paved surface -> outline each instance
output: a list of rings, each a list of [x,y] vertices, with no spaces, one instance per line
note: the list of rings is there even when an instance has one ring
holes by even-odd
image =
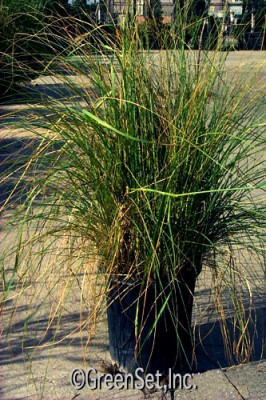
[[[47,256],[44,263],[38,266],[40,271],[38,279],[34,279],[28,274],[21,274],[20,279],[28,288],[21,294],[21,283],[12,276],[13,262],[12,258],[4,266],[10,279],[10,291],[1,313],[0,374],[0,400],[44,399],[51,400],[119,399],[138,400],[144,399],[209,400],[266,400],[265,319],[266,312],[264,288],[260,286],[253,300],[249,326],[250,341],[253,345],[253,352],[251,362],[238,365],[236,359],[228,360],[223,343],[220,327],[220,322],[213,311],[213,295],[210,288],[210,277],[207,271],[203,273],[197,285],[195,308],[194,312],[197,368],[200,373],[196,373],[186,382],[197,387],[189,390],[185,388],[163,394],[161,390],[150,393],[138,389],[118,390],[109,390],[105,387],[95,390],[86,387],[80,391],[75,390],[70,384],[70,372],[79,367],[86,371],[90,367],[103,372],[102,361],[109,362],[107,325],[104,313],[97,317],[98,329],[94,332],[94,323],[88,319],[90,290],[94,287],[93,263],[88,262],[83,266],[84,276],[80,274],[77,264],[61,265],[59,254],[55,264],[54,253]],[[46,112],[41,107],[37,107],[34,113],[21,104],[14,103],[7,106],[0,105],[0,125],[2,116],[2,126],[0,126],[0,140],[10,140],[11,148],[10,154],[14,154],[14,148],[26,157],[30,148],[24,149],[29,137],[28,131],[14,127],[12,123],[20,118],[16,113],[18,108],[23,109],[23,115],[29,114],[29,118],[36,118],[39,112]],[[265,52],[235,52],[230,55],[226,67],[232,72],[238,66],[245,66],[246,61],[255,65],[265,59]],[[0,250],[5,252],[15,240],[16,232],[6,234],[5,223],[12,214],[12,210],[2,214],[0,221]],[[51,88],[52,83],[49,79],[33,82],[42,91]],[[29,263],[36,264],[36,260],[30,252],[25,259],[19,260],[22,266]],[[62,287],[74,276],[74,283],[68,286],[67,294],[62,298]],[[233,339],[233,325],[229,314],[227,319],[229,336]],[[80,288],[88,286],[87,297],[80,299]],[[261,73],[262,81],[266,74],[264,69]],[[87,343],[88,335],[92,339]]]

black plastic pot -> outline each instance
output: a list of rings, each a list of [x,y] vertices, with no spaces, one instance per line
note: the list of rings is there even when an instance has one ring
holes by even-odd
[[[173,371],[182,373],[191,371],[192,365],[192,338],[191,325],[193,298],[196,278],[195,272],[190,269],[179,274],[174,283],[170,284],[164,282],[164,288],[162,293],[162,286],[158,282],[150,284],[146,291],[142,286],[141,282],[129,282],[114,280],[110,280],[110,288],[108,296],[108,307],[107,311],[109,335],[109,348],[112,359],[119,367],[129,372],[134,372],[139,366],[146,372],[154,373],[158,371],[163,374],[168,372],[169,367]],[[166,307],[166,299],[168,299]]]

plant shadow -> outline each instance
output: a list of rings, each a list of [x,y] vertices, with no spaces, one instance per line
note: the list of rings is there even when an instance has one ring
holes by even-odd
[[[44,360],[52,355],[45,353],[45,347],[55,346],[61,348],[65,348],[66,352],[61,352],[59,357],[65,357],[74,364],[81,362],[82,356],[79,350],[83,339],[77,335],[70,335],[70,332],[75,332],[81,321],[85,321],[88,317],[88,312],[73,312],[60,316],[60,321],[56,318],[51,322],[44,314],[40,317],[38,312],[42,311],[43,304],[33,306],[23,305],[15,305],[15,315],[13,301],[7,300],[4,305],[2,312],[3,320],[11,318],[2,330],[2,339],[7,338],[8,345],[2,345],[0,365],[18,363],[22,363],[32,355],[39,360]],[[240,338],[240,333],[236,332],[232,317],[228,317],[223,323],[227,326],[228,342],[228,348],[225,347],[222,329],[221,320],[217,319],[213,321],[199,324],[195,328],[195,363],[193,367],[194,372],[205,372],[212,369],[227,368],[241,363],[234,355],[233,349]],[[264,360],[265,354],[265,327],[266,307],[262,304],[248,311],[246,316],[249,321],[246,334],[250,342],[250,358],[244,362]],[[88,362],[94,367],[96,367],[99,352],[108,357],[108,333],[105,318],[103,318],[97,335],[93,336],[89,345],[90,353]],[[70,346],[75,349],[70,353],[66,350]],[[87,335],[85,328],[83,335]],[[40,352],[36,351],[39,347]]]
[[[42,82],[34,84],[33,83],[26,87],[22,88],[14,94],[7,97],[0,103],[0,131],[9,128],[13,124],[14,127],[18,126],[21,127],[21,121],[26,121],[28,127],[33,123],[35,129],[36,127],[41,126],[42,118],[45,117],[51,119],[52,117],[51,113],[47,108],[47,103],[52,99],[61,103],[62,107],[71,100],[71,104],[80,103],[85,89],[81,87],[77,90],[71,89],[71,84],[63,83],[56,83],[48,81],[50,77],[47,77],[47,82]]]
[[[241,333],[237,330],[232,317],[228,317],[225,321],[218,320],[197,325],[195,328],[195,364],[194,369],[199,372],[203,372],[214,369],[221,368],[227,368],[231,366],[240,364],[241,362],[234,354],[241,339]],[[249,345],[249,357],[245,360],[243,358],[243,362],[258,361],[264,359],[265,355],[265,347],[266,333],[265,329],[266,309],[265,304],[246,311],[246,319],[248,322],[245,334]],[[225,346],[223,332],[224,326],[226,326],[227,336],[227,346]],[[237,350],[241,351],[241,345]]]

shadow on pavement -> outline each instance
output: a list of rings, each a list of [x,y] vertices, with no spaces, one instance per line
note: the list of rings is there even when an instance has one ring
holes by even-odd
[[[208,371],[208,370],[220,368],[226,368],[233,365],[237,365],[240,363],[233,354],[233,348],[235,348],[240,338],[240,334],[234,325],[234,322],[232,318],[226,318],[226,324],[228,336],[228,347],[227,352],[224,344],[221,321],[217,320],[210,323],[206,323],[196,326],[195,334],[196,348],[196,358],[195,369],[200,372]],[[263,359],[265,356],[265,344],[266,338],[265,333],[266,307],[262,305],[263,306],[252,309],[251,312],[246,311],[246,317],[249,322],[246,334],[247,339],[252,347],[249,361],[257,361]],[[227,354],[228,350],[229,356]]]
[[[6,337],[10,345],[2,347],[0,364],[11,364],[25,362],[25,355],[29,358],[35,351],[37,347],[42,350],[42,346],[55,345],[61,348],[75,347],[78,349],[67,354],[67,359],[77,364],[80,360],[81,338],[69,335],[73,331],[78,327],[81,321],[85,321],[88,316],[86,312],[81,313],[75,312],[62,316],[59,320],[55,318],[51,324],[48,317],[38,317],[38,313],[44,307],[44,303],[34,307],[24,306],[15,306],[14,316],[13,314],[14,306],[11,302],[7,302],[3,310],[3,316],[8,322],[2,332],[2,338]],[[229,346],[230,358],[228,358],[224,344],[220,321],[218,320],[208,323],[197,325],[195,330],[196,352],[196,361],[194,369],[198,372],[204,372],[212,369],[223,368],[239,364],[238,360],[233,355],[232,349],[239,338],[239,334],[235,333],[235,328],[232,319],[228,318],[226,321],[229,337]],[[263,359],[265,355],[264,351],[265,339],[265,326],[266,306],[253,309],[249,315],[248,336],[252,347],[251,356],[248,361],[257,361]],[[102,337],[101,332],[92,340],[91,344],[95,350],[90,352],[93,360],[98,352],[108,351],[108,339],[105,333]],[[39,360],[51,357],[51,355],[46,355],[44,350],[38,356]],[[86,337],[86,330],[83,332]],[[63,351],[62,355],[66,355]]]
[[[52,114],[48,106],[48,102],[52,100],[59,101],[63,106],[71,101],[71,105],[82,102],[86,87],[79,87],[79,85],[75,85],[76,89],[75,90],[71,87],[71,83],[63,82],[65,83],[40,83],[32,84],[23,88],[15,94],[6,98],[4,101],[0,102],[0,131],[7,128],[13,124],[13,127],[21,128],[24,125],[20,122],[26,121],[28,126],[34,123],[34,127],[38,127],[42,121],[41,117],[47,115],[52,119]]]
[[[39,308],[44,307],[42,304],[36,307],[22,306],[13,307],[11,305],[3,308],[3,317],[6,321],[6,327],[2,329],[1,336],[0,365],[11,365],[23,363],[32,358],[39,361],[53,357],[50,352],[46,353],[45,348],[49,349],[53,346],[66,349],[67,353],[62,351],[59,356],[66,357],[74,363],[81,362],[82,358],[81,350],[82,342],[79,334],[80,332],[77,328],[82,321],[86,321],[89,314],[85,312],[79,313],[80,312],[73,313],[57,318],[52,321],[45,317],[38,317]],[[100,334],[96,338],[92,339],[92,345],[97,348],[97,352],[107,349],[107,346]],[[71,354],[67,350],[70,345],[72,348]],[[74,331],[78,332],[78,335],[73,334]],[[57,352],[54,358],[58,358]],[[16,321],[12,323],[12,318]]]

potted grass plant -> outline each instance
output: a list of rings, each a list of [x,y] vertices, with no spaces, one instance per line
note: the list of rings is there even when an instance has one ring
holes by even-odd
[[[169,368],[183,372],[193,369],[193,347],[192,310],[196,281],[204,266],[208,267],[224,281],[232,296],[236,312],[240,319],[241,294],[237,289],[237,283],[248,279],[243,262],[238,263],[239,250],[260,257],[264,255],[263,236],[265,232],[265,201],[259,196],[264,189],[265,163],[262,153],[265,143],[262,107],[264,102],[261,92],[250,91],[250,80],[241,81],[225,74],[224,69],[227,54],[216,51],[191,51],[185,41],[186,21],[171,27],[171,50],[157,51],[143,50],[138,35],[138,25],[131,21],[118,29],[115,36],[108,35],[99,27],[90,28],[85,42],[73,41],[80,46],[74,51],[75,57],[60,58],[60,67],[64,66],[69,73],[60,77],[69,94],[64,97],[43,99],[48,112],[38,122],[37,131],[31,123],[30,129],[41,137],[40,143],[26,168],[28,191],[26,200],[18,209],[25,225],[39,221],[39,229],[35,228],[32,242],[37,243],[46,235],[53,238],[53,244],[60,238],[68,236],[72,249],[79,249],[84,261],[94,255],[98,266],[96,275],[101,283],[102,299],[106,298],[111,358],[122,368],[132,371],[141,366],[145,372],[165,371]],[[19,252],[26,248],[20,241]],[[81,79],[72,79],[73,74]]]

